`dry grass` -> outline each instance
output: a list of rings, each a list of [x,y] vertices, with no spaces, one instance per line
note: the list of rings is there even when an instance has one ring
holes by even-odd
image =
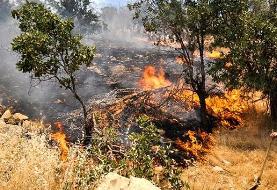
[[[94,189],[96,180],[92,179],[99,179],[105,165],[99,165],[89,162],[89,153],[77,146],[71,147],[68,159],[65,163],[60,161],[60,154],[57,148],[49,145],[49,134],[46,132],[27,132],[28,126],[0,125],[0,190],[19,190],[36,189],[42,190],[55,189]],[[219,130],[213,135],[216,140],[216,144],[211,153],[206,157],[206,161],[201,163],[184,171],[182,178],[190,184],[190,189],[195,190],[232,189],[236,190],[247,189],[253,184],[254,178],[259,173],[269,141],[269,134],[274,125],[267,117],[261,114],[251,113],[244,127],[233,131],[227,130]],[[277,139],[273,145],[272,150],[263,175],[260,188],[262,190],[273,190],[277,189]],[[216,165],[220,167],[224,170],[219,172],[213,169]]]
[[[22,127],[13,125],[1,125],[0,130],[0,190],[14,190],[21,189],[19,190],[36,189],[40,190],[57,189],[57,170],[60,168],[59,153],[56,149],[51,149],[47,143],[47,136],[43,134],[33,133],[27,133]]]
[[[251,113],[247,120],[244,127],[242,128],[231,131],[227,130],[218,130],[214,135],[217,140],[216,144],[211,154],[208,155],[205,163],[199,163],[194,167],[189,168],[188,170],[184,171],[182,178],[189,183],[192,190],[225,189],[235,189],[233,190],[248,189],[254,182],[254,178],[258,176],[270,140],[269,135],[275,124],[267,118],[268,117],[261,114]],[[261,185],[259,189],[264,190],[273,190],[277,189],[277,140],[274,141],[262,178]],[[215,171],[214,168],[216,166],[222,167],[223,171]]]

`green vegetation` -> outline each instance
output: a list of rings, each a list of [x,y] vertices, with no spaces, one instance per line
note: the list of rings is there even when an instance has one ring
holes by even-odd
[[[17,68],[24,73],[30,73],[32,79],[42,81],[55,80],[64,88],[70,91],[73,95],[80,103],[82,107],[84,116],[86,141],[90,141],[91,131],[93,126],[87,122],[87,112],[85,104],[77,92],[76,85],[77,78],[76,73],[82,65],[89,65],[94,57],[95,51],[95,47],[91,47],[81,44],[82,36],[71,34],[74,27],[73,21],[68,19],[64,20],[57,15],[48,10],[41,4],[28,2],[16,10],[12,11],[13,17],[19,21],[19,27],[22,33],[13,40],[12,47],[13,50],[21,55],[21,59],[17,62]]]
[[[147,116],[142,116],[138,118],[138,124],[142,131],[138,133],[135,132],[130,134],[128,138],[129,144],[128,148],[121,142],[123,138],[116,129],[108,128],[102,130],[100,134],[98,133],[95,134],[90,147],[88,150],[88,158],[92,159],[94,163],[98,163],[96,167],[94,167],[83,176],[84,177],[90,176],[90,180],[94,182],[100,179],[100,177],[110,172],[116,171],[120,175],[129,177],[130,176],[145,178],[155,183],[164,189],[179,189],[184,185],[180,178],[180,176],[182,169],[178,167],[176,161],[170,156],[174,150],[171,144],[164,144],[160,142],[161,136],[158,132],[157,127],[153,125]],[[77,178],[82,178],[82,176],[78,176]],[[83,174],[83,171],[78,173]]]
[[[219,61],[213,65],[212,73],[215,79],[222,81],[230,87],[239,88],[241,87],[256,91],[262,91],[266,97],[268,97],[270,101],[270,110],[272,119],[277,120],[277,3],[275,0],[271,1],[266,0],[254,1],[245,0],[237,1],[225,1],[217,0],[215,6],[217,13],[217,22],[218,28],[214,35],[216,40],[215,45],[229,48],[230,52],[224,59]]]
[[[101,21],[100,23],[99,17],[94,10],[91,5],[92,4],[90,0],[61,0],[57,1],[53,0],[47,0],[48,3],[57,10],[59,14],[67,18],[76,19],[78,22],[78,28],[80,32],[86,34],[90,34],[101,30],[102,28]]]

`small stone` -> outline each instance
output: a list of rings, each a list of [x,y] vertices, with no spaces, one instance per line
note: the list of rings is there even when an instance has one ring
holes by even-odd
[[[133,177],[131,175],[129,185],[127,189],[125,190],[160,190],[160,188],[159,188],[154,185],[149,181],[143,178],[139,178]]]
[[[7,109],[1,117],[1,119],[7,120],[11,118],[12,118],[12,114],[10,110],[8,108],[8,111]]]
[[[213,167],[213,171],[220,173],[225,171],[224,170],[224,169],[218,166],[214,166],[216,167]]]
[[[17,120],[22,121],[30,119],[29,118],[29,117],[20,113],[15,113],[13,116],[14,119]]]
[[[119,175],[115,173],[110,173],[106,175],[102,181],[102,183],[95,189],[98,190],[159,190],[161,189],[157,187],[147,180],[142,178],[130,177],[130,179]]]

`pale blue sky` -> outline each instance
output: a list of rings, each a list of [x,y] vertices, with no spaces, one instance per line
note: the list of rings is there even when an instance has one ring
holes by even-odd
[[[130,0],[94,0],[94,1],[97,5],[102,7],[103,6],[108,6],[112,5],[110,6],[115,6],[117,7],[127,5],[128,2],[130,2]]]

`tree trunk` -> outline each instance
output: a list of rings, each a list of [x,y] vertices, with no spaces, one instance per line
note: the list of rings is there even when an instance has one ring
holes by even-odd
[[[200,113],[201,125],[202,125],[204,130],[205,130],[209,133],[213,132],[212,131],[212,126],[209,119],[206,106],[206,99],[205,92],[200,92],[196,95],[198,95],[200,104]]]
[[[272,121],[277,121],[277,89],[273,89],[270,93],[269,95],[270,101],[270,110],[271,118],[274,120]]]
[[[89,145],[91,143],[92,135],[92,131],[94,127],[93,124],[94,126],[93,122],[89,122],[88,119],[88,115],[85,104],[84,103],[80,97],[76,92],[77,91],[73,91],[74,96],[80,103],[82,107],[84,119],[85,130],[85,134],[84,141],[83,140],[84,145]]]
[[[204,50],[204,36],[202,33],[199,37],[198,35],[198,41],[200,56],[200,70],[201,80],[198,86],[197,93],[199,98],[200,104],[200,109],[201,123],[203,127],[207,132],[211,133],[212,131],[212,126],[209,119],[206,106],[206,73],[205,69]]]

